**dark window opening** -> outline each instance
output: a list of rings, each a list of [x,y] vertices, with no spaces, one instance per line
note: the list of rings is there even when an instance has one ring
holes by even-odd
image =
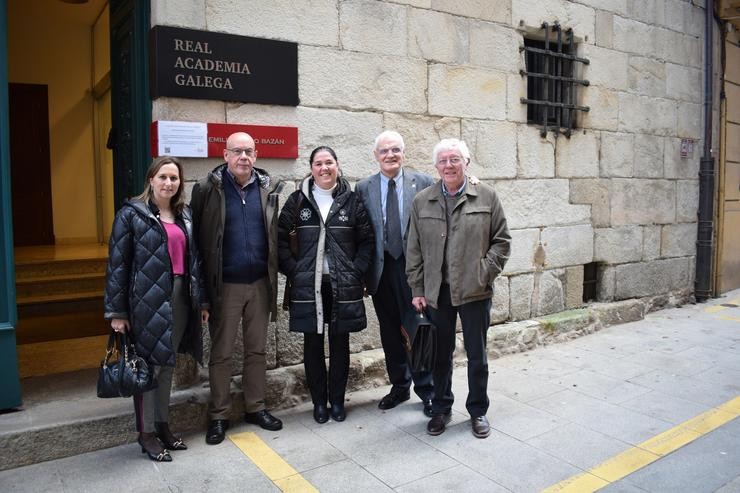
[[[589,60],[577,57],[572,29],[562,30],[558,23],[550,27],[545,22],[542,26],[544,39],[524,39],[524,45],[526,70],[520,72],[527,77],[527,98],[522,98],[521,102],[527,105],[527,123],[542,125],[541,133],[543,137],[552,129],[557,136],[559,132],[569,137],[577,122],[577,111],[589,111],[588,107],[577,105],[576,90],[578,85],[589,86],[589,81],[576,78],[578,63],[588,64]]]
[[[598,276],[598,265],[595,261],[584,265],[583,286],[583,302],[595,301],[597,296]]]

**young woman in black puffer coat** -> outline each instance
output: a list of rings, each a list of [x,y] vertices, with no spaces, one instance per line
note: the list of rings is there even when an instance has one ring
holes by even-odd
[[[367,326],[363,297],[364,288],[362,280],[371,263],[374,245],[372,227],[366,210],[359,195],[351,190],[349,183],[341,177],[336,153],[330,147],[322,146],[313,150],[310,156],[311,175],[303,180],[301,187],[289,196],[280,214],[278,233],[278,244],[280,271],[286,275],[291,287],[289,304],[290,316],[289,327],[291,331],[304,333],[304,365],[307,382],[314,406],[314,419],[319,423],[325,423],[330,415],[334,421],[343,421],[346,417],[344,399],[349,370],[349,334],[363,329]],[[329,335],[329,368],[327,377],[324,349],[324,333]],[[291,230],[297,233],[297,253],[291,250]]]
[[[183,199],[183,174],[181,164],[173,157],[163,157],[154,161],[147,172],[145,188],[142,194],[126,202],[116,214],[109,242],[109,255],[104,303],[106,319],[111,320],[111,328],[118,332],[127,332],[134,342],[137,354],[153,366],[158,385],[155,389],[134,396],[134,400],[139,444],[152,460],[162,462],[173,460],[168,450],[185,450],[187,446],[171,432],[168,423],[170,392],[177,351],[191,353],[198,361],[202,361],[202,326],[208,322],[208,304],[201,276],[201,262],[193,236],[192,216]]]

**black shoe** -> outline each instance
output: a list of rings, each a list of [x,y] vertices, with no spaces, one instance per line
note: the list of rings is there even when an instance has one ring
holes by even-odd
[[[313,414],[314,420],[318,423],[322,424],[327,422],[329,418],[329,415],[327,407],[325,404],[315,404]]]
[[[150,433],[140,432],[138,438],[138,443],[140,444],[142,453],[146,453],[151,460],[159,462],[171,462],[172,458],[166,449],[162,447],[161,443],[157,439],[154,433]]]
[[[450,422],[451,418],[451,413],[442,414],[434,415],[429,422],[427,426],[427,432],[429,435],[436,436],[441,434],[445,431],[446,425]]]
[[[399,404],[409,399],[410,395],[408,390],[404,392],[396,392],[392,391],[381,399],[378,405],[378,408],[385,410],[391,409],[395,407]]]
[[[176,437],[170,430],[167,422],[155,422],[156,437],[162,442],[167,449],[172,450],[187,450],[187,446],[180,437]]]
[[[283,425],[281,420],[273,416],[265,409],[252,413],[245,413],[244,418],[245,422],[259,425],[262,428],[271,431],[276,431],[282,429]]]
[[[426,416],[431,418],[433,416],[432,405],[432,401],[431,399],[427,399],[423,401],[423,412]]]
[[[229,421],[224,419],[218,419],[210,421],[208,429],[206,435],[206,443],[211,444],[219,444],[224,440],[226,431],[229,427]]]
[[[490,425],[485,415],[471,418],[472,430],[475,437],[480,438],[487,438],[490,434]]]
[[[331,416],[334,421],[341,422],[346,419],[346,412],[343,403],[331,404]]]

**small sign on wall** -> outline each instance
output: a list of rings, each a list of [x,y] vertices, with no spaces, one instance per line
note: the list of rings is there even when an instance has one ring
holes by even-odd
[[[212,123],[173,121],[156,121],[151,124],[151,149],[154,157],[165,155],[181,157],[218,157],[222,159],[228,136],[237,132],[247,132],[255,141],[255,147],[260,158],[294,159],[298,158],[298,127]]]
[[[680,158],[693,158],[694,144],[694,140],[690,139],[681,139],[680,152]]]
[[[157,138],[156,156],[163,156],[161,155],[188,157],[207,157],[207,124],[200,122],[190,122],[160,121],[154,123],[152,129]],[[153,152],[155,148],[153,144],[152,148]]]

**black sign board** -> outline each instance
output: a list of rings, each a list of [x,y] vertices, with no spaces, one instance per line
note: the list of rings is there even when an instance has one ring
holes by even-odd
[[[295,106],[299,105],[298,90],[297,43],[156,25],[150,32],[150,70],[152,98],[166,96],[197,99],[206,99]]]

